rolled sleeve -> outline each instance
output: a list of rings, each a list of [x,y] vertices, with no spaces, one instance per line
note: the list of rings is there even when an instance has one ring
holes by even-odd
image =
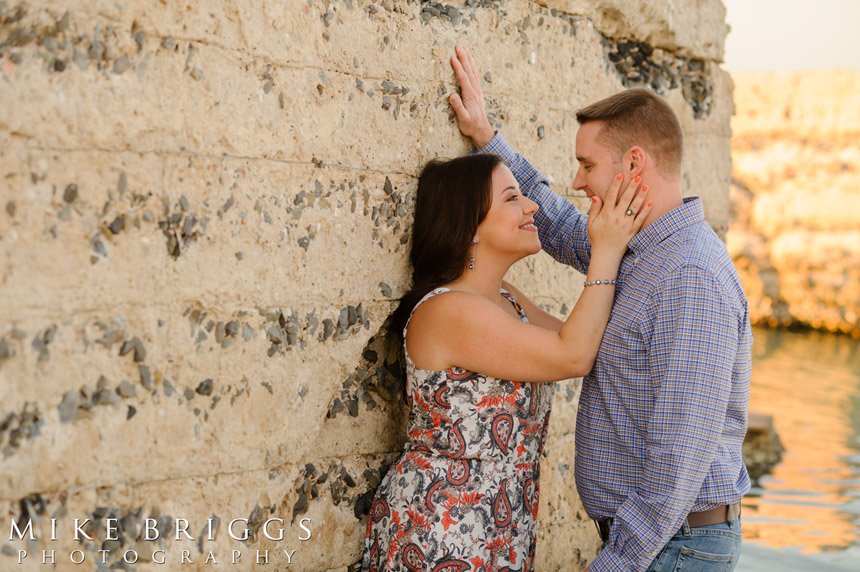
[[[589,565],[589,572],[629,572],[633,570],[637,570],[634,563],[627,560],[620,554],[614,550],[607,544],[601,551],[596,560]]]
[[[654,402],[654,413],[647,428],[646,453],[638,486],[618,508],[606,547],[591,566],[593,572],[608,570],[644,570],[681,526],[693,506],[717,454],[731,391],[734,360],[738,349],[740,329],[738,314],[717,279],[707,270],[695,267],[683,267],[667,276],[656,293],[649,310],[651,329],[648,341],[649,373]]]
[[[480,149],[474,149],[473,152],[497,154],[511,170],[517,181],[524,195],[536,202],[540,208],[534,217],[543,249],[555,259],[564,264],[572,266],[582,273],[586,273],[590,259],[591,247],[587,232],[587,217],[566,199],[551,190],[548,179],[538,171],[521,155],[515,152],[499,132],[497,131],[489,143]]]

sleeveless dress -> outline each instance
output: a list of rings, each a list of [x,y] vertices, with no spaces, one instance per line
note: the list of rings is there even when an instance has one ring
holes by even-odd
[[[530,571],[534,569],[539,488],[540,458],[547,432],[554,385],[503,380],[454,367],[444,371],[426,371],[415,366],[405,349],[406,326],[403,333],[407,372],[406,387],[411,403],[407,443],[400,458],[389,470],[377,490],[369,512],[361,570],[368,571],[414,571],[461,572]],[[529,323],[524,311],[506,290],[500,293],[514,305],[522,322]],[[440,287],[423,297],[415,307],[432,297],[448,290]]]

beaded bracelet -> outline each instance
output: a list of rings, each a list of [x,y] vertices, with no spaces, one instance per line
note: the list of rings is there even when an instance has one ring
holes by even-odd
[[[616,285],[619,281],[616,279],[600,279],[592,281],[585,280],[584,285],[586,287],[596,285]]]

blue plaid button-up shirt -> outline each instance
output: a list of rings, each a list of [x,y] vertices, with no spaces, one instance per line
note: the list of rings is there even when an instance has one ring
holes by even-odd
[[[643,571],[681,526],[688,513],[738,503],[751,486],[741,453],[747,425],[752,337],[745,294],[725,246],[706,222],[700,198],[688,198],[677,208],[645,227],[628,245],[629,251],[621,263],[614,307],[592,372],[584,378],[577,420],[575,470],[577,489],[591,519],[614,518],[608,541],[591,566],[591,571]],[[540,205],[535,218],[543,248],[555,259],[586,274],[591,254],[584,214],[551,190],[547,180],[497,134],[481,151],[500,155],[516,177],[523,193]]]

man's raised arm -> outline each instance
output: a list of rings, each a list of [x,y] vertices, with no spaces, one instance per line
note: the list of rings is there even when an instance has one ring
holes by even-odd
[[[586,273],[590,258],[591,249],[587,234],[587,216],[581,212],[566,199],[551,190],[547,178],[539,172],[523,157],[514,151],[501,135],[493,130],[488,121],[477,69],[467,48],[457,47],[455,56],[450,59],[460,87],[460,94],[454,93],[448,99],[455,113],[460,131],[472,140],[476,148],[473,152],[498,154],[511,170],[524,194],[539,205],[539,210],[534,217],[543,249],[559,262],[572,266],[582,273]]]

